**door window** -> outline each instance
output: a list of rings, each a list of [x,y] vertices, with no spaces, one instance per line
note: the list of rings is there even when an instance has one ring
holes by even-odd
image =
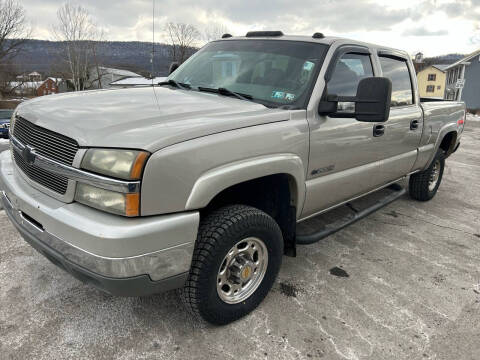
[[[373,69],[369,54],[346,53],[342,56],[337,63],[333,74],[327,86],[328,94],[334,94],[340,96],[355,96],[357,91],[358,83],[364,78],[373,76]]]
[[[380,56],[380,60],[383,76],[389,78],[392,82],[392,92],[391,105],[392,107],[409,105],[413,104],[413,96],[412,85],[409,71],[406,60],[395,58]]]

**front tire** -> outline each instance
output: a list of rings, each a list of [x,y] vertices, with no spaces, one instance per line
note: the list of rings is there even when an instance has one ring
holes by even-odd
[[[411,175],[409,182],[409,193],[412,198],[421,201],[427,201],[432,199],[436,194],[441,182],[443,175],[445,164],[445,157],[444,152],[440,149],[437,153],[430,166],[424,171]]]
[[[187,280],[182,292],[182,300],[190,312],[212,324],[221,325],[227,324],[248,314],[258,306],[270,290],[280,269],[283,253],[283,240],[281,231],[275,220],[265,213],[255,208],[242,205],[233,205],[221,208],[210,213],[201,222],[193,256],[191,269]]]

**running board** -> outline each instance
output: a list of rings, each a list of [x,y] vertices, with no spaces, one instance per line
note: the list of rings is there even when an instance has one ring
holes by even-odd
[[[400,187],[399,190],[395,189],[395,192],[386,196],[371,206],[359,212],[348,203],[346,205],[355,213],[340,219],[329,224],[322,230],[318,232],[306,235],[296,235],[296,244],[305,245],[312,244],[321,240],[350,225],[375,212],[398,199],[406,193],[405,189]]]

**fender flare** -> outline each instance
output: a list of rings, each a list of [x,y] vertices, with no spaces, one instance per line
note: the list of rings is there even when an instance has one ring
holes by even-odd
[[[454,132],[458,135],[458,129],[456,123],[454,124],[450,123],[443,126],[440,130],[436,139],[435,144],[434,150],[431,155],[424,169],[427,169],[431,164],[443,140],[447,133]]]
[[[232,186],[251,180],[271,175],[280,174],[285,174],[289,175],[294,179],[296,187],[295,202],[297,209],[297,219],[300,214],[303,207],[305,196],[305,169],[302,161],[299,156],[292,154],[275,154],[257,157],[239,161],[208,170],[197,179],[191,191],[185,206],[185,210],[193,210],[206,207],[214,197],[224,190]]]

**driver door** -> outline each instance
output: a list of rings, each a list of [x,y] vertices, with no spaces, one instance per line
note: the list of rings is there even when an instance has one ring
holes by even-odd
[[[316,110],[312,117],[308,119],[310,130],[310,155],[306,186],[306,200],[302,214],[302,218],[308,217],[374,189],[380,181],[375,175],[378,171],[377,138],[373,136],[373,128],[378,124],[358,121],[353,118],[322,116]],[[338,57],[331,77],[326,85],[328,94],[335,94],[339,96],[355,96],[359,81],[364,78],[374,76],[371,56],[367,48],[360,48],[361,51],[347,52]],[[349,103],[339,103],[339,108],[348,109],[355,105]]]

